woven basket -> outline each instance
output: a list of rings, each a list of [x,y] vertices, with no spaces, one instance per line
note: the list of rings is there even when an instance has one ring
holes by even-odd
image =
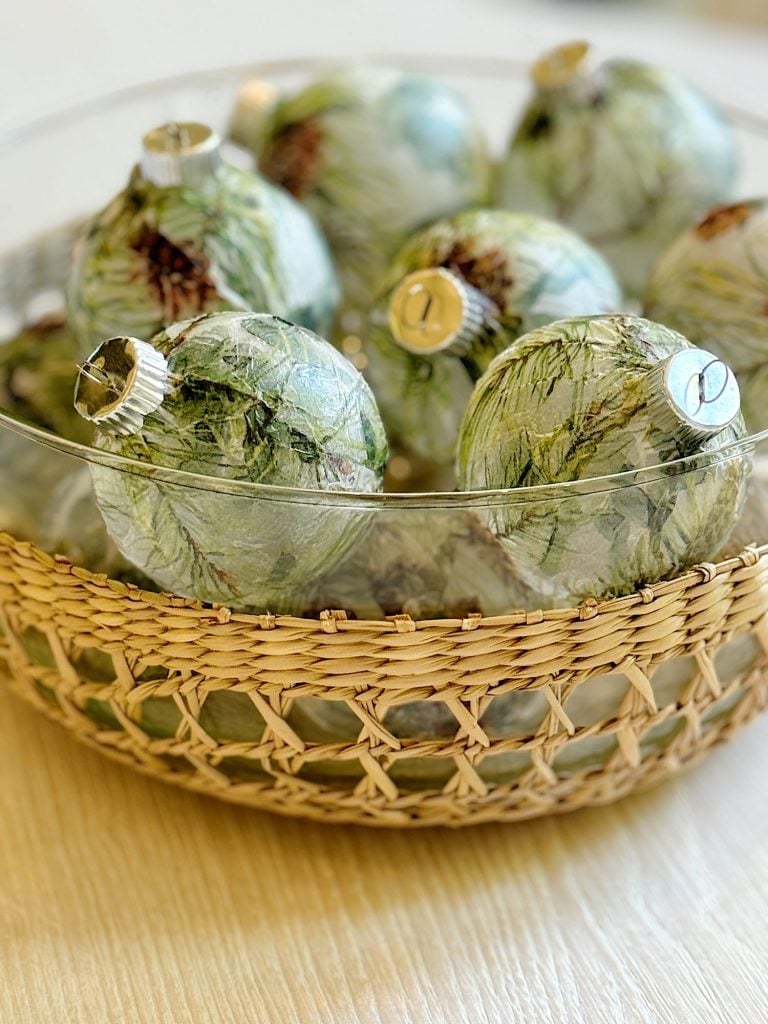
[[[750,549],[717,565],[708,564],[630,596],[566,610],[416,622],[404,615],[380,622],[349,620],[343,612],[329,610],[316,619],[247,615],[147,592],[90,573],[0,533],[0,609],[3,652],[15,690],[90,746],[158,778],[241,804],[328,821],[380,825],[458,825],[522,819],[606,802],[660,781],[728,737],[768,702],[768,547]],[[314,742],[296,728],[291,709],[305,699],[340,702],[360,721],[355,737],[343,743]],[[389,709],[414,701],[442,702],[456,720],[449,736],[400,739],[387,727]],[[528,733],[495,740],[482,725],[492,701],[513,692],[543,705],[541,720]],[[600,720],[580,722],[571,712],[585,688],[605,678],[620,684],[614,711]],[[208,713],[221,700],[236,702],[238,722],[246,705],[263,725],[260,736],[221,736],[221,716]],[[664,701],[659,678],[677,666],[684,681],[673,700]],[[157,708],[171,709],[172,735],[158,736]]]

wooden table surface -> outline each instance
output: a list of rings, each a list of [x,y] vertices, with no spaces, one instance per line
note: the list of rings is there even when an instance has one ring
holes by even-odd
[[[117,766],[84,748],[0,687],[0,1024],[498,1024],[700,1024],[763,1024],[768,1017],[768,717],[756,723],[690,773],[659,789],[614,806],[515,826],[487,826],[461,831],[384,832],[318,825],[260,814],[173,789]],[[256,25],[262,15],[249,3],[252,30],[211,34],[208,19],[186,26],[185,48],[177,45],[184,4],[167,0],[162,17],[142,0],[117,32],[105,30],[111,14],[86,0],[65,6],[29,0],[25,24],[15,6],[4,68],[9,94],[25,67],[32,72],[14,100],[14,123],[53,104],[187,67],[231,63],[285,51],[285,33],[272,21],[265,36]],[[642,5],[573,5],[554,16],[550,5],[527,4],[522,44],[538,51],[542,38],[573,34],[572,21],[589,16],[589,32]],[[382,5],[365,13],[368,35],[349,44],[397,52],[402,45],[399,21]],[[294,52],[327,46],[334,24],[286,11]],[[726,17],[768,21],[766,0],[697,0],[698,8]],[[447,53],[484,38],[476,27],[468,33],[455,13],[441,23]],[[650,31],[635,45],[650,57],[680,41]],[[760,65],[754,53],[744,78],[755,83]],[[144,6],[157,38],[146,48]],[[294,22],[304,22],[308,43],[300,44]],[[616,24],[616,47],[633,37]],[[503,18],[508,5],[485,3]]]
[[[4,1024],[462,1024],[650,1022],[747,1024],[766,1021],[768,934],[768,719],[759,721],[688,774],[660,788],[611,807],[512,826],[486,826],[460,831],[387,832],[312,824],[248,811],[148,780],[84,748],[6,691],[0,690],[0,1020]]]

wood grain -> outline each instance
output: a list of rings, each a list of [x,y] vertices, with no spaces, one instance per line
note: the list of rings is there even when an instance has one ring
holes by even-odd
[[[0,737],[0,1018],[3,1024],[392,1024],[482,1024],[518,1022],[755,1022],[765,1020],[768,895],[767,719],[760,721],[681,780],[613,807],[514,826],[485,826],[463,831],[385,832],[318,825],[264,815],[172,789],[107,762],[3,692]]]

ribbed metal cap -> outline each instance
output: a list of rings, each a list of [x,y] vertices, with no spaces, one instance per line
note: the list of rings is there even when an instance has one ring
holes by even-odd
[[[655,423],[676,438],[683,449],[694,450],[702,441],[724,429],[736,418],[740,410],[740,394],[738,384],[732,370],[716,356],[702,349],[692,348],[677,353],[658,363],[648,374],[649,409]]]
[[[582,39],[560,45],[545,53],[531,65],[530,73],[535,85],[542,90],[554,90],[569,87],[580,79],[590,75],[594,68],[590,44]]]
[[[261,79],[251,79],[245,83],[239,91],[229,130],[229,134],[234,141],[247,148],[257,150],[261,145],[263,129],[267,118],[279,99],[279,91],[272,83]]]
[[[417,354],[428,355],[444,352],[462,356],[488,326],[496,307],[482,292],[469,285],[457,275],[444,268],[426,268],[410,274],[403,279],[393,292],[389,302],[388,319],[391,332],[396,342],[402,347]]]
[[[80,369],[75,390],[75,408],[82,417],[97,424],[101,429],[111,433],[128,436],[137,433],[141,428],[146,416],[160,407],[167,392],[169,376],[167,362],[163,354],[147,343],[132,337],[115,337],[104,342],[85,362]]]
[[[153,129],[144,136],[141,163],[141,173],[145,179],[160,187],[168,187],[181,185],[194,186],[200,184],[214,175],[222,162],[220,136],[210,128],[202,124],[193,122],[171,122]]]

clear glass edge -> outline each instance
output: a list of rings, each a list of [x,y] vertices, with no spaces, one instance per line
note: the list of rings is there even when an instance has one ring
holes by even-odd
[[[768,440],[768,428],[717,449],[652,466],[610,475],[566,482],[497,490],[426,492],[371,493],[295,488],[208,476],[139,461],[66,439],[0,411],[0,426],[39,444],[84,462],[121,472],[148,478],[158,483],[254,499],[364,509],[399,508],[421,509],[442,507],[456,510],[472,508],[558,500],[631,487],[645,486],[670,476],[702,471],[751,454],[761,442]]]
[[[287,74],[297,72],[314,72],[349,63],[372,63],[440,73],[448,70],[462,74],[492,77],[502,75],[527,75],[530,61],[495,55],[487,56],[480,55],[380,53],[374,52],[351,55],[341,54],[325,57],[307,55],[205,69],[172,76],[166,76],[139,83],[71,105],[63,110],[43,115],[21,125],[6,128],[0,135],[0,154],[17,146],[29,142],[54,129],[63,127],[83,117],[100,113],[151,94],[156,90],[170,87],[199,86],[205,83],[229,79],[236,74],[244,78],[257,74]],[[720,103],[720,108],[739,126],[748,130],[768,133],[768,116],[733,104]]]
[[[63,110],[41,116],[23,124],[5,130],[0,136],[0,153],[85,117],[107,111],[121,105],[151,94],[157,89],[188,86],[195,87],[240,75],[244,78],[255,75],[286,74],[301,72],[317,72],[345,64],[372,63],[416,70],[428,70],[437,74],[450,70],[472,75],[492,77],[499,75],[524,75],[530,66],[527,61],[499,56],[494,57],[442,54],[402,54],[373,52],[350,55],[341,54],[323,57],[309,55],[223,66],[154,79],[82,101]]]

